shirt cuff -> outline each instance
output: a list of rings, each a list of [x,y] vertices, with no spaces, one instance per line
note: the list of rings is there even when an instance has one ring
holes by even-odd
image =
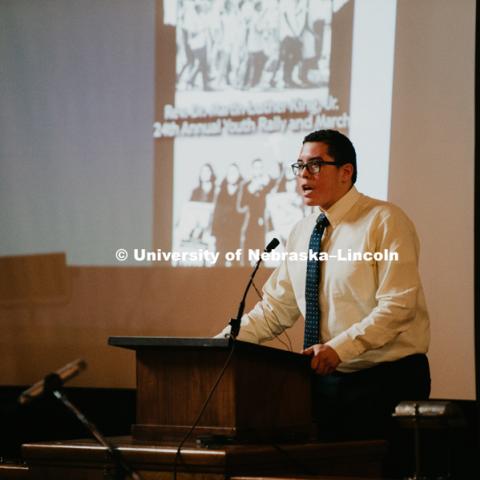
[[[245,314],[242,318],[240,330],[237,339],[241,341],[258,344],[259,342],[257,335],[252,330],[251,326],[248,321],[248,318]],[[231,326],[227,325],[222,331],[212,338],[224,338],[228,337],[231,333]]]
[[[221,338],[221,339],[225,338],[229,336],[231,331],[231,326],[229,325],[223,329],[220,333],[216,334],[213,338],[217,339]]]
[[[327,345],[334,349],[340,358],[341,362],[347,362],[352,360],[362,354],[365,350],[361,343],[355,339],[351,339],[346,332],[342,332],[342,333],[325,343]]]

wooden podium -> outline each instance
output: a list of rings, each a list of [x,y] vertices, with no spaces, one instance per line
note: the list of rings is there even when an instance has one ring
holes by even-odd
[[[244,342],[236,341],[231,359],[222,378],[196,428],[192,438],[207,437],[246,443],[255,442],[296,440],[304,441],[310,438],[312,432],[311,391],[311,373],[309,359],[299,354]],[[193,424],[228,357],[232,347],[231,339],[154,337],[109,337],[109,345],[136,350],[137,388],[137,423],[132,426],[132,435],[135,440],[158,441],[177,441],[183,437]]]
[[[247,476],[252,480],[258,480],[262,477],[287,477],[291,479],[327,479],[323,475],[381,478],[381,464],[385,449],[385,441],[322,443],[308,440],[311,432],[311,376],[309,359],[298,354],[236,341],[233,354],[221,380],[188,444],[178,453],[179,441],[192,426],[232,350],[231,341],[224,339],[142,337],[110,337],[108,344],[136,350],[137,372],[137,423],[132,426],[132,437],[110,439],[123,459],[145,479],[171,480],[174,468],[180,480],[232,480],[236,476]],[[27,466],[20,471],[22,478],[54,480],[58,479],[99,480],[118,477],[118,472],[105,448],[91,439],[59,442],[42,442],[22,445],[23,456]],[[19,469],[9,469],[8,475],[17,475]],[[194,442],[200,436],[208,437],[202,442]]]

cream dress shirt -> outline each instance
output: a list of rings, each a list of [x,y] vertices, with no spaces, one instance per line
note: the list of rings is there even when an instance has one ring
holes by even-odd
[[[370,367],[381,362],[392,361],[416,353],[426,353],[429,343],[429,320],[422,286],[418,271],[419,242],[413,224],[401,209],[392,204],[365,196],[353,187],[325,213],[330,223],[322,237],[322,250],[330,256],[321,266],[320,312],[320,342],[331,346],[341,358],[338,371],[349,372]],[[274,271],[263,287],[263,299],[243,319],[238,340],[260,343],[273,338],[292,326],[305,311],[305,294],[306,262],[288,258]],[[321,209],[297,223],[288,237],[286,252],[307,252],[311,233]],[[344,260],[355,253],[382,253],[386,258],[355,261]],[[393,253],[398,256],[398,260],[387,258]],[[230,330],[228,326],[219,336],[227,334]]]

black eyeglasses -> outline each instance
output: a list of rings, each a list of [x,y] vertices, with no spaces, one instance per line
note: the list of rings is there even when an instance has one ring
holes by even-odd
[[[313,175],[319,173],[323,165],[330,165],[337,166],[340,164],[336,162],[327,162],[320,159],[314,159],[305,163],[301,162],[297,162],[291,165],[292,170],[295,176],[300,176],[304,168],[306,168],[309,174]]]

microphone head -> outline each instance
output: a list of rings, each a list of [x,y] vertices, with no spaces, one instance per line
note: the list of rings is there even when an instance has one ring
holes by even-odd
[[[84,359],[79,358],[62,367],[55,372],[52,372],[43,379],[39,381],[23,392],[21,394],[18,398],[18,402],[23,405],[28,403],[37,397],[43,394],[48,377],[51,383],[60,386],[80,373],[87,368],[87,364]]]
[[[280,243],[278,239],[277,238],[273,238],[268,244],[265,248],[265,252],[269,253],[270,252],[276,248]]]

